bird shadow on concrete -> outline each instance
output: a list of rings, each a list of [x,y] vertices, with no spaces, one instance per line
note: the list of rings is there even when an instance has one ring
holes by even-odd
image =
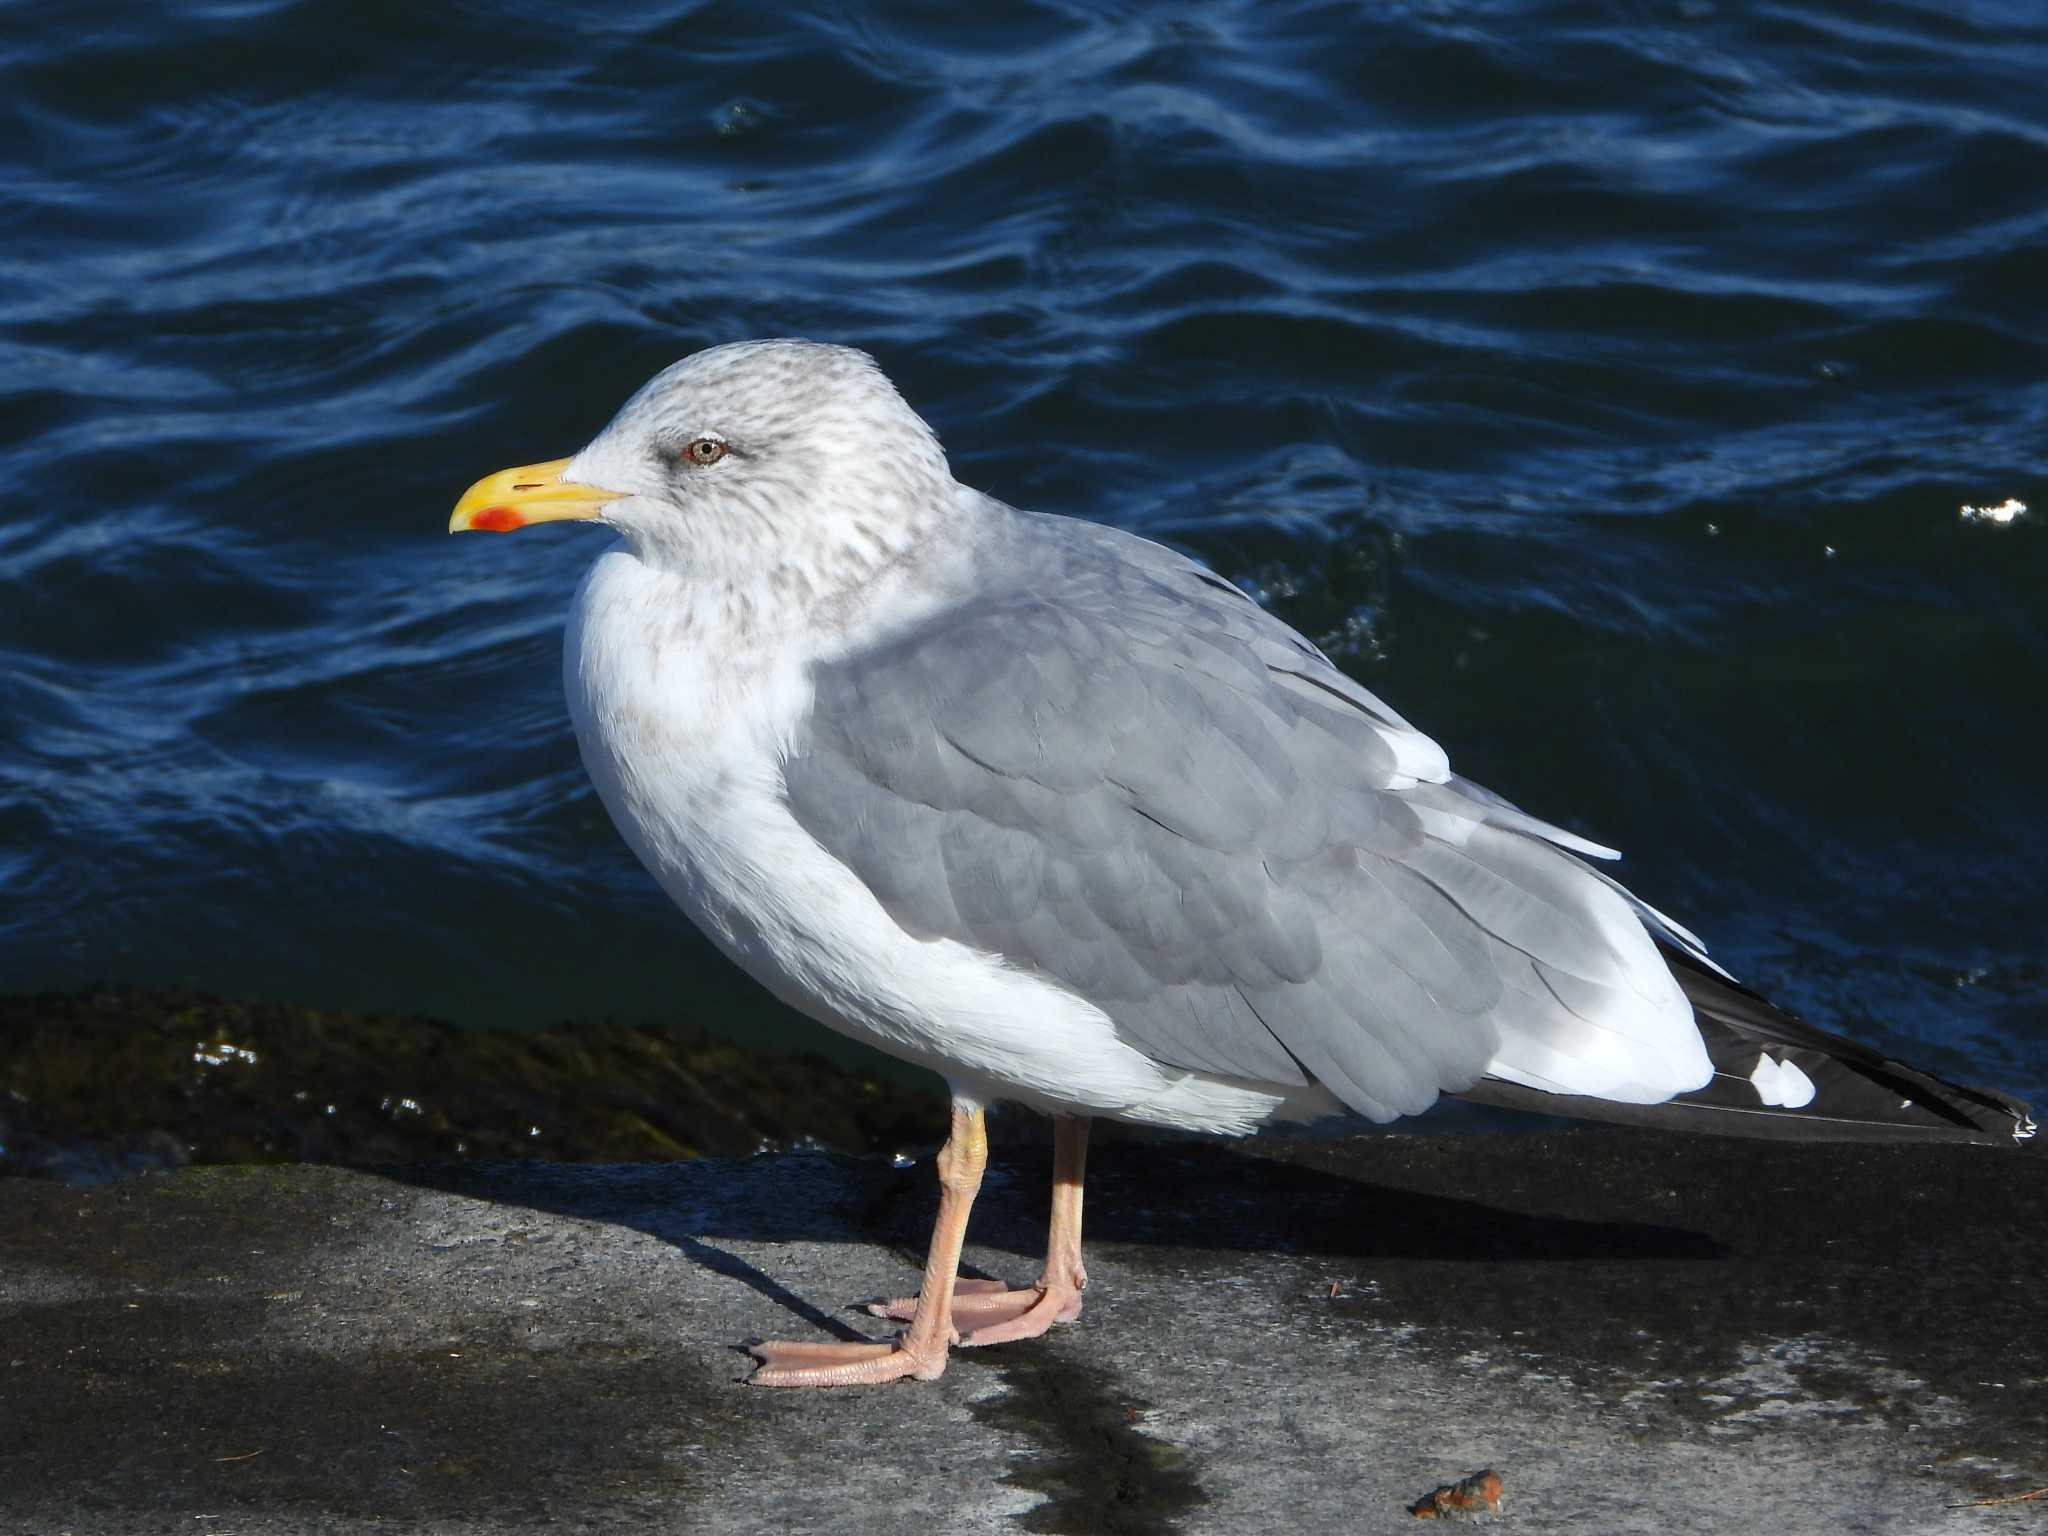
[[[1257,1156],[1227,1145],[1122,1143],[1102,1149],[1089,1173],[1088,1244],[1117,1246],[1140,1263],[1148,1249],[1184,1262],[1189,1254],[1276,1253],[1376,1265],[1552,1263],[1566,1261],[1716,1261],[1729,1255],[1718,1239],[1679,1225],[1561,1215],[1444,1190],[1403,1188],[1351,1174]],[[718,1244],[722,1241],[878,1245],[896,1249],[911,1275],[921,1266],[937,1197],[929,1160],[901,1167],[890,1159],[804,1153],[744,1160],[621,1165],[483,1164],[410,1165],[377,1170],[395,1181],[515,1207],[629,1227],[670,1245],[706,1270],[747,1286],[811,1326],[851,1339],[868,1337]],[[1043,1248],[1050,1170],[1046,1154],[1029,1149],[992,1161],[974,1212],[970,1241],[1018,1255],[1011,1281],[1034,1277]]]

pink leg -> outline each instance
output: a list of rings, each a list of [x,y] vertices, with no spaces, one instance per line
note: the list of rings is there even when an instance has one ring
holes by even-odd
[[[908,1376],[931,1381],[944,1373],[950,1344],[956,1337],[952,1313],[954,1283],[971,1208],[985,1168],[987,1153],[984,1112],[978,1104],[955,1098],[949,1139],[938,1156],[940,1200],[919,1304],[909,1318],[909,1327],[893,1342],[855,1343],[765,1341],[749,1347],[760,1363],[749,1381],[765,1386],[832,1386],[880,1383]]]
[[[1070,1321],[1080,1315],[1086,1278],[1081,1256],[1082,1209],[1089,1121],[1063,1118],[1056,1122],[1054,1180],[1046,1266],[1038,1285],[1015,1290],[998,1281],[956,1280],[953,1320],[964,1331],[958,1341],[964,1348],[1038,1337],[1056,1323]],[[901,1298],[869,1306],[871,1314],[900,1319],[915,1317],[921,1298]]]

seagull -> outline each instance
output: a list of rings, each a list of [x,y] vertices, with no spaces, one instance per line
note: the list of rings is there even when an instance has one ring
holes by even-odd
[[[1098,1118],[1227,1135],[1348,1112],[1380,1123],[1422,1112],[1442,1095],[1595,1118],[1760,1135],[2012,1143],[2035,1130],[2025,1103],[1946,1081],[1792,1018],[1721,970],[1696,938],[1597,867],[1618,855],[1453,773],[1442,748],[1236,585],[1179,552],[1093,521],[1021,511],[955,481],[939,439],[865,352],[783,338],[712,346],[649,380],[580,453],[479,479],[457,503],[449,529],[507,531],[561,519],[600,523],[617,536],[582,580],[566,630],[563,678],[587,774],[622,837],[682,912],[770,993],[832,1029],[943,1075],[952,1097],[934,1230],[919,1292],[870,1309],[908,1326],[878,1342],[767,1341],[752,1345],[758,1385],[833,1386],[940,1377],[951,1349],[1036,1337],[1082,1311],[1082,1206],[1089,1123]],[[1014,1101],[1055,1118],[1054,1174],[1046,1267],[1028,1287],[956,1275],[986,1157],[985,1106]]]

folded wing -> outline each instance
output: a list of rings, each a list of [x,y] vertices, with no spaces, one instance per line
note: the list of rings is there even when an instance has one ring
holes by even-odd
[[[977,585],[889,641],[816,668],[814,713],[784,766],[791,810],[912,935],[966,943],[1057,982],[1100,1009],[1129,1043],[1168,1067],[1275,1085],[1317,1082],[1376,1120],[1412,1113],[1487,1076],[1545,1091],[1650,1103],[1704,1083],[1712,1071],[1684,995],[1644,925],[1662,921],[1575,854],[1608,855],[1452,775],[1441,749],[1231,585],[1171,551],[1112,529],[1006,511]]]

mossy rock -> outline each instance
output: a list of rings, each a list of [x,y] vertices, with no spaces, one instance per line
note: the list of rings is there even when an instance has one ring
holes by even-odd
[[[184,1161],[390,1163],[470,1159],[535,1158],[562,1161],[662,1161],[693,1156],[742,1156],[799,1143],[850,1152],[890,1151],[931,1141],[945,1123],[940,1095],[849,1070],[815,1056],[746,1050],[689,1026],[570,1023],[530,1033],[473,1031],[426,1017],[340,1013],[179,992],[111,990],[72,994],[0,996],[0,1173],[40,1174],[84,1183]]]

